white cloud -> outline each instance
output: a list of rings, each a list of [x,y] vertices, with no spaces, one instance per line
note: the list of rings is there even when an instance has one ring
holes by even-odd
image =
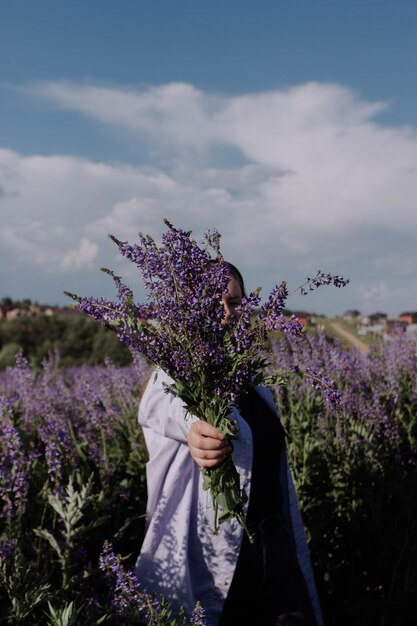
[[[70,271],[73,270],[78,270],[85,267],[91,267],[93,259],[97,256],[98,250],[98,245],[83,237],[78,248],[70,251],[63,257],[61,265],[62,269]]]
[[[367,102],[345,87],[310,83],[289,89],[230,97],[207,94],[189,85],[176,83],[140,91],[104,87],[75,85],[68,83],[41,83],[35,90],[60,105],[88,115],[100,121],[126,127],[132,132],[147,135],[155,146],[162,145],[166,153],[175,158],[176,151],[180,149],[181,164],[192,165],[195,150],[208,150],[214,146],[229,146],[239,151],[252,167],[263,167],[271,170],[259,190],[258,198],[270,220],[276,224],[278,213],[285,215],[284,229],[291,237],[295,231],[321,236],[322,231],[333,233],[347,227],[376,224],[401,229],[410,218],[416,225],[417,215],[413,210],[417,179],[417,133],[410,128],[386,128],[376,122],[374,117],[387,105]]]
[[[181,83],[174,83],[158,87],[152,87],[141,93],[131,89],[77,85],[63,81],[40,83],[29,90],[32,92],[52,100],[63,108],[76,110],[101,122],[113,123],[137,132],[145,132],[152,135],[154,141],[166,141],[176,144],[205,148],[208,140],[218,141],[220,139],[213,121],[224,102],[223,98],[206,94],[187,84]]]
[[[389,297],[401,266],[403,277],[415,256],[410,234],[417,230],[417,134],[415,129],[383,126],[376,116],[387,104],[367,102],[345,86],[310,83],[283,90],[233,96],[206,93],[189,85],[177,83],[140,90],[51,82],[34,85],[26,92],[43,97],[61,107],[86,115],[102,124],[115,126],[139,140],[145,136],[153,166],[137,167],[121,163],[96,163],[76,157],[54,155],[47,157],[22,155],[0,149],[0,205],[2,213],[1,242],[14,255],[15,263],[32,261],[50,271],[84,268],[96,260],[111,265],[113,249],[103,243],[108,231],[131,240],[139,229],[157,236],[162,231],[162,216],[199,234],[208,227],[217,226],[222,233],[226,255],[235,260],[258,282],[268,283],[287,276],[302,277],[320,268],[356,275],[347,297],[372,308],[373,301],[393,307]],[[339,291],[322,301],[331,306],[342,298]],[[416,303],[401,306],[417,308],[417,294],[401,291],[401,298],[415,298]],[[401,259],[404,254],[408,263],[387,263],[386,257]]]
[[[389,293],[389,289],[387,285],[384,281],[380,281],[375,284],[370,286],[362,287],[359,289],[359,293],[364,303],[372,303],[372,305],[378,307],[379,304],[386,301],[386,299]]]

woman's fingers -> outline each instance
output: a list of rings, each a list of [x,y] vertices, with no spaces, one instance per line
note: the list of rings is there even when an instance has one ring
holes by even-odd
[[[229,446],[225,447],[221,449],[211,449],[197,448],[191,445],[188,446],[193,457],[197,457],[201,459],[212,460],[218,459],[222,459],[227,456],[227,455],[231,450]]]
[[[213,426],[206,422],[202,420],[198,420],[192,423],[190,430],[190,433],[204,436],[214,438],[212,439],[224,440],[225,438],[224,434],[219,430]]]
[[[195,448],[206,450],[219,450],[228,447],[228,443],[223,433],[221,433],[218,429],[203,421],[200,420],[193,423],[190,429],[188,437],[188,443]]]
[[[188,444],[191,455],[198,465],[205,468],[214,467],[222,462],[231,451],[231,446],[223,434],[218,429],[203,421],[199,420],[192,424],[188,437]]]
[[[192,457],[199,467],[207,469],[212,468],[219,466],[224,459],[218,459],[212,460],[202,459],[192,456],[194,457]]]

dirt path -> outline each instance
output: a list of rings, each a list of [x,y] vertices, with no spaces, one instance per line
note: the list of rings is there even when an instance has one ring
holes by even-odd
[[[329,322],[329,324],[333,329],[337,333],[341,335],[346,338],[349,342],[361,352],[364,353],[369,353],[370,349],[369,345],[368,345],[346,329],[338,322]]]

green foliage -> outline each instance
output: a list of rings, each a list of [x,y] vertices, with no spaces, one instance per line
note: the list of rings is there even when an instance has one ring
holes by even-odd
[[[47,615],[49,619],[48,618],[47,626],[78,626],[82,623],[83,605],[77,609],[73,600],[63,606],[55,609],[49,601],[48,606],[49,610]],[[107,616],[103,616],[94,622],[94,626],[105,623],[107,620]]]
[[[334,414],[320,395],[310,387],[280,387],[277,400],[287,437],[289,457],[307,530],[326,626],[406,626],[413,623],[417,609],[417,401],[414,351],[401,356],[401,345],[363,362],[353,358],[348,364],[347,353],[337,351],[332,341],[332,346],[325,359],[345,396],[343,410]],[[38,397],[35,392],[64,380],[62,372],[47,370],[44,380],[39,374],[34,383],[14,381],[12,423],[18,430],[27,456],[29,489],[26,511],[13,518],[0,519],[0,552],[5,549],[2,541],[13,541],[12,555],[0,561],[0,624],[30,626],[75,626],[143,624],[143,614],[133,608],[129,620],[114,614],[109,603],[106,580],[97,565],[104,541],[110,538],[128,570],[133,566],[143,537],[146,500],[145,468],[146,453],[136,419],[139,392],[138,375],[123,378],[130,368],[114,369],[114,381],[101,376],[111,367],[95,368],[98,377],[84,381],[85,404],[81,393],[75,394],[75,385],[62,400],[69,383],[61,384],[47,396]],[[74,444],[75,461],[63,453],[56,441],[62,466],[60,489],[51,481],[38,426],[62,417]],[[173,616],[168,603],[163,603],[154,626],[188,626],[184,615]],[[100,452],[100,462],[92,455],[86,438],[93,435]],[[314,342],[313,358],[317,358],[320,345]]]
[[[20,344],[13,342],[4,344],[0,350],[0,370],[10,366],[14,365],[15,361],[16,354],[18,353],[21,348]]]
[[[40,314],[31,317],[27,316],[18,317],[11,320],[0,320],[0,370],[13,364],[16,352],[20,349],[28,356],[33,364],[38,368],[51,351],[58,350],[61,357],[61,364],[65,366],[79,365],[83,363],[92,364],[102,364],[107,356],[118,365],[126,365],[131,362],[131,356],[129,350],[119,342],[115,335],[101,325],[80,314],[74,313],[70,315],[57,315],[51,316]]]
[[[79,573],[77,565],[77,560],[74,556],[76,550],[84,538],[101,525],[108,519],[109,515],[100,514],[100,508],[98,504],[106,498],[103,491],[93,493],[93,474],[88,479],[83,485],[79,471],[75,476],[71,475],[64,495],[59,496],[50,492],[48,494],[48,502],[62,523],[56,525],[59,530],[54,534],[46,528],[35,528],[34,533],[48,542],[60,566],[62,579],[62,590],[67,591],[74,587],[73,578],[79,579]],[[74,488],[74,479],[79,489]]]
[[[24,624],[35,624],[39,621],[33,621],[33,616],[38,613],[38,609],[44,605],[51,593],[51,588],[46,576],[34,563],[29,563],[20,549],[14,549],[11,559],[0,561],[1,605],[1,623],[17,625]]]
[[[26,475],[28,494],[26,508],[16,516],[0,519],[0,623],[29,626],[49,624],[55,626],[119,624],[107,603],[107,584],[97,564],[105,538],[112,538],[116,548],[129,556],[127,565],[133,565],[142,539],[146,504],[145,473],[146,455],[136,417],[139,379],[130,389],[131,396],[112,395],[111,380],[107,378],[101,392],[102,407],[91,404],[95,426],[88,426],[88,417],[81,414],[76,400],[67,398],[73,405],[69,408],[50,392],[49,403],[29,396],[33,393],[27,381],[25,389],[14,387],[23,394],[27,394],[27,403],[19,399],[14,404],[13,421],[30,462]],[[56,410],[67,411],[72,420],[67,422],[74,446],[70,454],[62,454],[59,441],[51,434],[50,443],[55,445],[61,468],[61,482],[57,485],[52,479],[46,456],[47,452],[40,434],[42,427],[50,427],[56,417]],[[88,453],[85,424],[90,428],[88,436],[107,447],[107,455],[94,458]],[[61,381],[62,372],[49,370],[46,376],[53,391],[56,380]],[[38,390],[46,384],[39,374],[32,390]],[[123,385],[121,370],[115,370],[115,384]],[[1,557],[8,543],[12,543],[11,556]],[[33,410],[31,420],[27,420],[26,410]]]
[[[288,452],[305,524],[308,531],[310,547],[325,616],[325,623],[332,626],[401,626],[412,623],[417,609],[417,493],[416,469],[417,449],[416,440],[417,418],[416,405],[408,375],[404,373],[399,403],[393,416],[399,426],[399,439],[377,443],[375,431],[369,423],[356,421],[352,414],[328,415],[321,399],[310,394],[285,394],[278,397],[283,423],[288,436]]]

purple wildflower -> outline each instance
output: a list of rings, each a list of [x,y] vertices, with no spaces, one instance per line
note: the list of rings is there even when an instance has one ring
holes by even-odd
[[[339,390],[335,387],[335,383],[327,378],[321,374],[313,371],[311,368],[307,368],[304,373],[304,376],[307,382],[308,382],[312,385],[314,389],[317,389],[323,392],[323,395],[326,400],[335,405],[337,405],[341,402],[342,396]]]
[[[157,616],[160,608],[159,603],[155,598],[142,589],[138,581],[132,572],[128,570],[122,565],[120,556],[115,554],[111,542],[105,541],[102,552],[99,558],[99,565],[101,570],[106,574],[112,585],[111,591],[113,607],[119,615],[125,616],[133,612],[137,612],[144,615],[145,619],[149,622],[153,623]]]
[[[317,336],[307,332],[303,339],[289,337],[285,340],[277,339],[272,342],[275,359],[284,369],[296,372],[298,376],[290,376],[286,390],[278,389],[278,400],[291,403],[307,403],[311,424],[317,418],[317,428],[314,432],[314,437],[320,436],[330,447],[336,442],[338,447],[347,449],[356,445],[372,459],[380,459],[382,452],[401,450],[401,459],[415,458],[410,424],[416,412],[417,400],[417,362],[414,343],[405,336],[395,337],[388,343],[381,343],[377,350],[366,356],[355,350],[344,350],[338,341],[329,341],[321,331]],[[323,404],[311,402],[316,395],[330,399]],[[321,411],[315,418],[315,411]],[[309,379],[308,373],[315,375]]]
[[[313,291],[314,289],[319,287],[323,285],[327,285],[332,284],[336,287],[345,287],[350,282],[349,279],[345,279],[341,276],[328,273],[321,272],[321,270],[318,270],[316,276],[312,278],[307,278],[305,284],[308,285],[309,291]],[[302,295],[306,295],[306,291],[303,285],[300,289]]]
[[[260,319],[264,320],[267,330],[275,330],[277,329],[275,325],[277,320],[281,319],[284,307],[289,293],[287,287],[286,282],[282,282],[281,284],[274,287],[264,305],[261,307],[259,315]]]
[[[14,544],[14,540],[10,538],[7,539],[1,540],[0,541],[0,562],[4,561],[8,561],[11,557],[13,553],[15,545]]]
[[[297,336],[301,334],[303,326],[295,315],[291,315],[288,319],[283,312],[289,294],[286,282],[282,282],[281,284],[274,287],[265,303],[261,308],[259,314],[259,318],[263,323],[267,331],[280,331],[288,335]]]
[[[26,507],[28,488],[28,484],[26,474],[30,466],[30,462],[25,451],[19,432],[12,422],[11,413],[9,405],[2,397],[0,403],[0,499],[2,502],[1,516],[9,519],[23,514]]]
[[[205,611],[202,607],[198,601],[192,613],[190,622],[190,626],[206,626]]]

